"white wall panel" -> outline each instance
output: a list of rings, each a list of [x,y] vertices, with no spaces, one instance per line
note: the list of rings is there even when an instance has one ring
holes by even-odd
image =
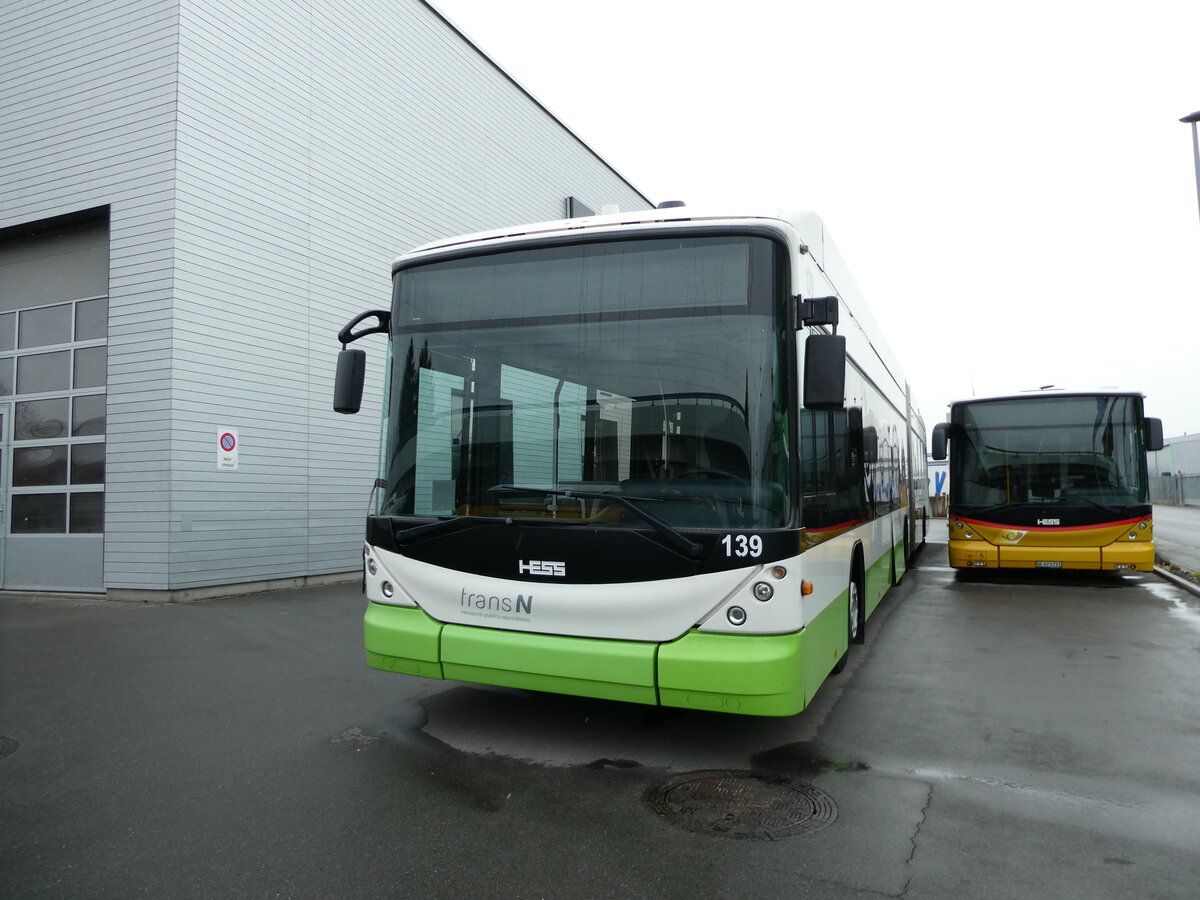
[[[104,559],[107,586],[161,589],[168,587],[168,519],[170,427],[170,351],[177,27],[175,0],[131,0],[62,2],[27,0],[0,5],[0,228],[99,206],[110,206],[109,364]]]
[[[25,0],[0,6],[0,227],[107,204],[111,217],[109,372],[105,581],[109,588],[168,590],[354,570],[376,464],[384,340],[368,338],[369,369],[365,411],[353,418],[330,410],[338,330],[354,313],[390,305],[389,264],[398,254],[433,237],[561,216],[568,194],[593,206],[645,207],[642,197],[421,0]],[[218,427],[237,427],[241,444],[237,471],[217,471],[215,437]]]
[[[190,514],[190,533],[172,529],[172,587],[216,584],[233,572],[245,580],[346,571],[358,567],[363,520],[376,467],[384,340],[363,340],[369,356],[367,400],[358,417],[339,416],[330,409],[339,328],[355,313],[390,304],[389,263],[402,252],[437,236],[561,216],[566,195],[639,209],[646,201],[432,11],[418,0],[317,1],[301,4],[187,0],[181,7],[177,304],[175,346],[174,518]],[[239,427],[243,449],[238,472],[218,474],[210,441],[218,424]],[[226,561],[224,570],[205,569],[206,557]],[[212,525],[223,514],[232,525],[226,533]]]

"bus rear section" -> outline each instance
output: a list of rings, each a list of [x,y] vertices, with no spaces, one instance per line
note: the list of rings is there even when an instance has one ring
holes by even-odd
[[[1146,451],[1161,444],[1161,421],[1144,418],[1141,394],[1041,392],[952,403],[949,422],[934,427],[933,458],[949,460],[950,500],[948,521],[950,566],[962,569],[992,568],[1151,571],[1154,565],[1153,522],[1147,487]]]

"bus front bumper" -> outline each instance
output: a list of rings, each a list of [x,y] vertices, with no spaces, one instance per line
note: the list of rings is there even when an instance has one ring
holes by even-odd
[[[805,643],[817,635],[828,641],[822,631],[845,627],[834,603],[826,622],[823,616],[799,632],[781,635],[728,635],[692,631],[671,642],[658,643],[557,636],[441,623],[418,608],[369,603],[363,624],[367,662],[371,668],[435,679],[446,679],[638,703],[770,716],[788,716],[801,711],[810,698],[807,684],[819,685],[840,653],[827,660],[805,659]]]
[[[1154,545],[1149,540],[1088,547],[1056,546],[997,546],[982,540],[949,540],[949,564],[955,568],[1003,568],[1152,571],[1154,564]]]

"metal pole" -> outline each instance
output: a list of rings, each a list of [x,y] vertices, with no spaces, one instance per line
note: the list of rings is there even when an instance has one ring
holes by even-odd
[[[1195,163],[1197,191],[1198,209],[1200,209],[1200,137],[1197,132],[1197,123],[1200,122],[1200,110],[1180,119],[1181,122],[1190,124],[1192,129],[1194,157]]]

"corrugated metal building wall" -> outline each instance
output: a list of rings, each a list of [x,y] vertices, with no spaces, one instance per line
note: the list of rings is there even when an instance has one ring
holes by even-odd
[[[357,566],[362,523],[375,467],[383,340],[371,339],[367,402],[362,416],[342,417],[330,412],[337,330],[353,313],[389,304],[388,265],[398,253],[436,236],[562,216],[566,197],[641,209],[650,203],[421,0],[118,0],[46,1],[7,5],[0,14],[0,230],[0,240],[23,238],[29,223],[93,208],[107,210],[109,237],[107,420],[103,584],[47,583],[46,588],[104,589],[125,596],[345,572]],[[239,432],[238,470],[217,470],[216,434],[226,427]]]
[[[1185,475],[1200,475],[1200,434],[1167,438],[1164,442],[1164,449],[1148,453],[1149,474],[1153,476],[1178,474]]]

